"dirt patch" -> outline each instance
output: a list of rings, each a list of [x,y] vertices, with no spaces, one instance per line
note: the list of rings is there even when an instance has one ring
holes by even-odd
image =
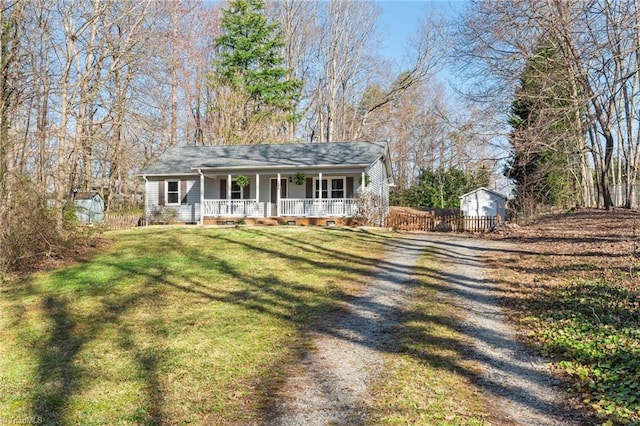
[[[587,277],[611,273],[626,273],[629,279],[622,283],[631,286],[637,286],[638,282],[635,278],[636,272],[640,267],[640,213],[628,210],[616,210],[608,211],[588,209],[574,212],[543,217],[531,225],[510,228],[506,235],[495,234],[491,237],[512,243],[522,249],[516,255],[503,258],[505,266],[516,265],[518,270],[530,274],[530,279],[543,277],[564,278],[571,276]]]
[[[527,226],[510,227],[507,232],[487,233],[487,237],[512,244],[516,249],[510,253],[496,253],[488,261],[493,266],[496,279],[502,282],[502,291],[506,293],[501,302],[507,307],[511,308],[513,316],[516,320],[523,307],[523,302],[535,297],[541,292],[564,284],[567,280],[603,278],[615,281],[618,285],[633,289],[640,289],[640,213],[633,211],[620,209],[609,211],[589,209],[574,212],[546,216]]]

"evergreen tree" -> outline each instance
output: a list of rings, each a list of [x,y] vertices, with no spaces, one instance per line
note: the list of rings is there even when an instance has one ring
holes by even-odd
[[[511,109],[509,123],[513,130],[509,136],[512,147],[512,157],[505,169],[505,176],[509,177],[515,185],[515,208],[522,213],[533,214],[539,205],[556,206],[565,206],[574,202],[577,193],[575,177],[579,175],[576,171],[578,166],[575,146],[578,136],[570,112],[576,104],[572,98],[571,80],[566,73],[566,68],[551,40],[542,40],[535,54],[528,62],[521,77]]]
[[[460,196],[472,190],[482,186],[489,186],[489,174],[487,169],[482,167],[474,174],[455,168],[447,169],[439,169],[435,171],[426,170],[422,170],[420,176],[416,185],[406,190],[395,191],[392,195],[391,202],[395,205],[415,207],[434,208],[447,208],[456,209],[460,207]]]
[[[216,39],[217,59],[212,83],[217,87],[215,109],[225,108],[226,142],[250,142],[257,143],[277,137],[282,130],[282,123],[299,119],[295,113],[295,101],[302,85],[300,81],[292,79],[286,79],[287,71],[283,66],[283,59],[280,53],[283,43],[278,22],[269,22],[265,13],[265,4],[263,0],[232,0],[227,8],[223,10],[221,24],[222,35]]]

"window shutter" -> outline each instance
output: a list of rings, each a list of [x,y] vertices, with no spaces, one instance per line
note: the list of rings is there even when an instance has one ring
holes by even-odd
[[[313,178],[306,178],[306,198],[310,199],[313,198]]]
[[[220,182],[220,199],[226,199],[227,193],[227,180],[225,179],[221,179]]]
[[[160,180],[159,182],[158,180],[158,205],[160,206],[165,205],[165,182],[164,180]]]
[[[250,199],[250,195],[251,193],[250,188],[250,184],[247,184],[243,189],[242,187],[243,194],[242,198],[245,199]]]
[[[347,177],[346,180],[346,198],[352,198],[353,196],[354,178],[352,177]]]
[[[180,193],[182,197],[181,204],[187,204],[187,181],[185,180],[181,180],[180,183]]]

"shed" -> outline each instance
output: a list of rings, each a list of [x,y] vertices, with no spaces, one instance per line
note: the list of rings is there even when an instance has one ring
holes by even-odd
[[[460,196],[460,207],[461,211],[464,216],[489,216],[494,217],[500,215],[502,222],[506,220],[505,206],[507,197],[502,194],[484,187],[479,188]]]
[[[104,201],[99,193],[90,191],[79,191],[74,193],[75,216],[78,221],[84,223],[101,223],[104,219]]]

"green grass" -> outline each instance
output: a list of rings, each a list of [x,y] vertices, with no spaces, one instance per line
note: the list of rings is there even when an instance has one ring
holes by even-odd
[[[373,388],[375,396],[372,402],[370,424],[410,425],[483,425],[490,416],[487,410],[488,402],[483,392],[474,382],[479,369],[470,359],[471,344],[458,325],[464,314],[451,303],[451,296],[447,295],[450,285],[441,280],[436,271],[438,259],[427,253],[421,260],[416,270],[416,284],[411,303],[402,317],[398,332],[397,353],[386,354],[385,373]]]
[[[34,419],[43,424],[212,424],[249,423],[258,419],[307,344],[304,331],[311,329],[323,315],[339,307],[343,297],[359,292],[369,271],[384,254],[383,243],[389,237],[350,229],[275,228],[153,228],[108,234],[111,244],[89,261],[71,267],[37,274],[27,280],[5,286],[0,294],[0,418]]]
[[[530,330],[530,337],[539,344],[544,353],[554,358],[556,367],[574,379],[575,389],[581,396],[584,403],[592,409],[602,418],[612,423],[627,424],[640,424],[640,291],[625,288],[603,278],[576,281],[561,287],[548,290],[530,305],[531,313],[523,322]]]

